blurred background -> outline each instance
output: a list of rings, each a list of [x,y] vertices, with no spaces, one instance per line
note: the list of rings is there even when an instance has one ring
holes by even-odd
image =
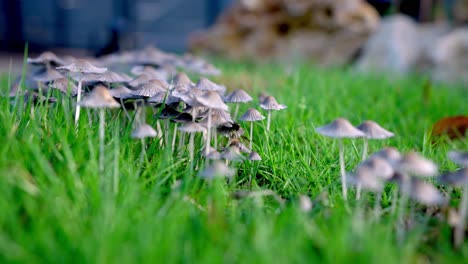
[[[33,55],[45,50],[52,50],[59,54],[69,54],[75,56],[99,56],[121,51],[139,49],[149,45],[154,45],[162,50],[180,53],[190,51],[233,59],[261,61],[295,62],[304,60],[320,65],[352,65],[359,70],[370,71],[380,70],[401,73],[417,72],[430,75],[436,79],[468,83],[468,0],[158,0],[0,0],[0,71],[5,70],[8,59],[15,56],[21,58],[25,43],[29,43],[29,53]]]
[[[23,45],[27,41],[31,50],[36,51],[57,47],[87,49],[96,53],[111,42],[118,40],[124,49],[139,48],[152,42],[162,49],[181,52],[187,48],[187,39],[190,32],[205,28],[212,24],[221,11],[228,5],[229,0],[38,0],[0,0],[0,48],[4,50],[23,50]]]

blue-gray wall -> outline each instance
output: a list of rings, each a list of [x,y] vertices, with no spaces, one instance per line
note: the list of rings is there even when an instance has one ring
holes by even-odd
[[[175,51],[181,51],[186,48],[189,33],[209,26],[222,9],[228,5],[231,0],[17,0],[17,4],[20,11],[21,21],[20,25],[12,25],[18,27],[18,32],[21,32],[22,40],[29,42],[31,47],[67,47],[84,48],[95,50],[105,45],[111,37],[111,27],[117,28],[130,40],[127,44],[136,48],[151,44],[155,44],[164,49]],[[11,37],[4,31],[8,21],[1,20],[13,19],[7,15],[3,15],[6,3],[13,0],[0,0],[0,41],[11,41]]]

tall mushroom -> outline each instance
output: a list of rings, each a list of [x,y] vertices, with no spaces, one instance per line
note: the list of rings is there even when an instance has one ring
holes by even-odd
[[[235,103],[236,105],[235,111],[234,112],[233,119],[236,120],[238,113],[240,103],[246,103],[252,101],[253,99],[248,93],[241,89],[239,89],[232,92],[225,97],[225,102],[228,103]]]
[[[365,121],[356,127],[365,134],[365,137],[363,137],[364,142],[362,156],[362,160],[365,160],[367,156],[368,150],[368,140],[371,139],[384,139],[395,136],[392,132],[386,130],[380,126],[380,125],[373,121]],[[356,199],[360,199],[361,190],[361,186],[357,183],[357,190]]]
[[[464,168],[443,175],[439,178],[443,183],[462,187],[463,190],[462,199],[459,205],[459,220],[456,224],[455,233],[455,244],[458,248],[463,244],[465,232],[465,225],[468,212],[468,152],[450,151],[448,154],[449,159],[456,163]]]
[[[184,124],[178,128],[179,131],[190,134],[189,143],[189,152],[190,158],[191,170],[193,169],[194,153],[194,134],[200,132],[204,132],[205,130],[206,129],[197,123],[191,121]],[[206,155],[208,155],[209,151],[207,147]],[[204,147],[209,146],[208,144]]]
[[[210,146],[211,134],[211,121],[212,115],[211,113],[212,109],[216,109],[226,111],[228,110],[228,106],[224,103],[219,94],[215,91],[207,91],[200,96],[196,96],[195,98],[197,102],[204,106],[208,108],[207,121],[207,135],[206,142],[205,146]],[[206,152],[205,154],[206,156],[210,153]]]
[[[362,156],[362,160],[365,160],[367,156],[368,148],[368,139],[386,139],[394,136],[394,133],[388,131],[380,126],[380,125],[373,121],[365,121],[356,127],[365,134],[364,140],[364,144]]]
[[[105,72],[108,68],[100,68],[93,65],[88,61],[81,59],[79,59],[66,66],[57,67],[57,70],[63,70],[69,73],[74,80],[75,78],[78,82],[77,101],[77,105],[75,115],[75,124],[78,124],[80,113],[80,106],[81,96],[82,84],[84,77],[88,74],[100,74]]]
[[[90,94],[83,98],[83,100],[78,104],[83,107],[99,109],[99,128],[100,150],[99,169],[100,173],[104,173],[104,148],[105,126],[105,108],[119,108],[120,104],[116,101],[113,98],[109,92],[108,89],[103,86],[96,86]]]
[[[399,220],[400,225],[397,231],[398,240],[402,241],[404,235],[403,226],[403,222],[404,212],[406,208],[408,200],[411,194],[412,182],[410,176],[427,177],[432,177],[436,175],[438,169],[435,163],[430,160],[425,158],[419,154],[413,151],[404,155],[394,166],[395,170],[397,173],[401,191],[400,203]]]
[[[282,104],[279,104],[273,96],[266,96],[266,98],[260,103],[260,107],[268,111],[267,120],[267,131],[271,130],[270,129],[271,119],[271,113],[273,110],[278,111],[282,110],[287,108],[287,106]]]
[[[343,138],[355,138],[364,137],[365,135],[364,133],[356,128],[347,120],[343,118],[337,118],[332,122],[316,129],[319,134],[329,137],[338,139],[339,147],[339,154],[340,170],[342,187],[342,191],[344,200],[347,200],[347,195],[346,176],[344,160],[344,155]]]
[[[259,121],[265,119],[265,118],[260,112],[253,108],[249,108],[239,119],[242,121],[250,122],[250,139],[249,146],[250,150],[252,150],[253,132],[253,122]]]

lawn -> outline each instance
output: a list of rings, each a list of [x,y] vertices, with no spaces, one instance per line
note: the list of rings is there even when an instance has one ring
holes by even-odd
[[[273,113],[271,131],[266,133],[265,122],[254,128],[254,148],[264,159],[259,162],[233,163],[238,172],[231,182],[220,178],[208,183],[189,170],[188,152],[173,154],[170,147],[161,147],[157,140],[147,140],[146,158],[141,159],[141,142],[130,138],[132,128],[119,110],[108,110],[106,118],[105,172],[100,174],[98,168],[99,152],[98,117],[95,111],[83,111],[78,128],[73,125],[73,102],[57,94],[58,102],[54,105],[24,105],[3,96],[0,101],[0,263],[156,263],[160,262],[233,263],[462,263],[468,261],[468,242],[456,251],[451,244],[451,229],[446,220],[447,210],[443,208],[428,208],[412,203],[408,230],[401,244],[396,239],[397,216],[390,209],[394,187],[388,184],[382,202],[384,213],[378,220],[372,217],[374,196],[366,194],[361,203],[356,203],[354,190],[350,189],[348,205],[342,199],[339,172],[337,143],[316,133],[315,128],[343,116],[356,125],[365,120],[374,120],[397,135],[393,139],[381,141],[371,141],[369,145],[371,153],[385,146],[393,146],[404,152],[415,150],[432,159],[440,166],[440,171],[454,170],[458,167],[447,159],[447,152],[453,149],[468,150],[468,140],[432,144],[429,136],[432,124],[443,117],[468,113],[468,90],[462,87],[430,84],[422,77],[401,78],[391,75],[364,75],[345,69],[318,69],[307,65],[299,66],[291,73],[276,65],[219,64],[224,74],[212,80],[225,84],[229,90],[243,88],[256,98],[261,91],[274,95],[279,102],[288,105],[286,110]],[[360,162],[362,140],[345,140],[346,170],[350,171]],[[301,211],[299,195],[308,195],[313,201],[312,211]],[[199,152],[202,146],[197,136],[195,161],[200,170],[204,165]],[[460,190],[453,190],[451,207],[458,205]],[[251,104],[241,106],[241,113],[249,107],[259,108],[257,99]],[[3,92],[7,90],[8,76],[4,75],[1,82]],[[156,121],[148,110],[147,122],[155,127]],[[281,198],[270,195],[264,190],[271,190]],[[247,180],[252,174],[254,179],[251,187]],[[248,123],[242,123],[248,135]]]

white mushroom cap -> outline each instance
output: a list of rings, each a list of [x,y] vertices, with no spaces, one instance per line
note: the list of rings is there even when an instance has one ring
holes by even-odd
[[[364,137],[365,135],[364,133],[356,128],[347,120],[343,118],[337,118],[332,122],[316,129],[319,134],[329,137],[334,138],[355,138]]]
[[[170,73],[165,69],[163,68],[159,68],[157,69],[151,66],[145,66],[139,65],[133,67],[130,72],[135,75],[139,75],[144,74],[148,75],[151,79],[167,79],[170,77]]]
[[[222,85],[217,84],[213,82],[206,78],[202,77],[201,77],[197,83],[195,87],[203,91],[215,91],[219,93],[220,94],[224,94],[226,90],[226,87]]]
[[[368,166],[361,166],[357,168],[356,172],[349,177],[349,180],[351,184],[356,185],[360,185],[363,189],[375,192],[378,192],[382,190],[383,186],[383,184],[382,179],[377,176],[374,169]]]
[[[463,168],[452,172],[446,173],[442,175],[439,177],[439,181],[444,184],[452,185],[457,186],[463,186],[468,185],[468,168]]]
[[[260,102],[260,107],[266,110],[282,110],[287,108],[287,106],[282,104],[279,104],[273,96],[266,96],[264,100]]]
[[[238,147],[234,146],[232,146],[225,148],[221,153],[222,160],[223,159],[231,161],[240,162],[241,162],[245,160],[245,157],[240,153],[240,149]]]
[[[229,143],[229,147],[234,147],[236,148],[241,152],[250,154],[251,152],[251,150],[241,142],[238,140],[232,140],[230,144]]]
[[[211,160],[221,160],[221,158],[222,160],[221,153],[216,150],[214,150],[210,152],[206,157],[206,159]]]
[[[436,175],[438,169],[436,164],[430,160],[425,158],[419,154],[415,152],[410,152],[402,157],[396,165],[396,169],[412,175],[426,177],[431,177]]]
[[[299,198],[299,208],[304,212],[308,212],[312,210],[313,206],[313,204],[311,200],[308,196],[304,195],[300,195]]]
[[[360,130],[365,134],[367,138],[372,139],[384,139],[395,136],[392,132],[386,130],[380,126],[380,125],[373,121],[365,121],[358,126],[356,127]]]
[[[449,159],[461,166],[466,167],[468,167],[468,152],[454,151],[450,151],[448,154]]]
[[[395,148],[391,147],[386,147],[377,152],[373,153],[370,157],[371,158],[375,157],[379,157],[384,159],[388,161],[390,164],[394,164],[400,160],[401,159],[401,155],[399,151]]]
[[[66,94],[70,93],[71,96],[76,96],[78,91],[78,89],[74,82],[66,78],[62,78],[55,80],[50,86],[51,88],[56,89]]]
[[[52,52],[48,51],[46,51],[42,53],[36,58],[29,58],[27,59],[27,63],[32,64],[53,64],[57,66],[61,66],[66,64],[66,62],[65,61],[61,59]]]
[[[80,59],[76,60],[72,63],[66,66],[57,67],[57,70],[65,70],[73,73],[94,74],[98,74],[103,73],[108,70],[106,69],[108,68],[100,68],[93,65],[89,62],[83,59]]]
[[[131,134],[131,138],[139,139],[156,137],[158,134],[156,130],[149,125],[147,124],[138,124],[134,129]]]
[[[208,108],[215,109],[219,109],[221,110],[228,111],[228,106],[224,103],[219,94],[215,91],[207,91],[202,94],[203,95],[197,96],[196,95],[195,100],[202,105]]]
[[[181,87],[190,88],[196,85],[190,80],[190,79],[187,75],[187,74],[183,72],[179,72],[174,78],[174,86],[177,87]]]
[[[198,174],[198,176],[202,178],[207,180],[211,180],[218,177],[226,177],[230,178],[234,176],[236,172],[236,170],[232,168],[229,167],[222,162],[218,161],[216,161],[211,165],[207,167]]]
[[[151,97],[161,92],[166,92],[168,87],[166,83],[160,80],[152,80],[148,82],[133,89],[133,94],[145,97]]]
[[[79,103],[80,106],[90,108],[118,108],[121,106],[112,96],[107,88],[101,85],[95,87],[92,92],[83,98]]]
[[[205,147],[203,147],[200,151],[201,156],[206,157],[205,154],[207,153],[206,149],[206,145]],[[218,149],[213,148],[212,146],[208,146],[208,154],[215,151],[219,153],[217,150]]]
[[[150,76],[146,74],[141,74],[129,82],[128,83],[130,86],[135,88],[137,87],[145,84],[154,79]]]
[[[427,206],[431,206],[438,205],[445,203],[445,200],[442,194],[432,185],[420,179],[416,178],[412,178],[411,181],[408,195],[414,200]],[[404,188],[401,190],[404,191]]]
[[[112,96],[112,97],[122,99],[139,98],[139,96],[137,96],[133,93],[134,91],[130,89],[123,85],[113,88],[110,90],[109,91]]]
[[[51,68],[48,68],[44,71],[42,71],[37,73],[32,76],[33,80],[40,82],[49,82],[54,81],[60,79],[65,77],[61,74],[61,73],[56,70]]]
[[[225,97],[225,102],[228,103],[245,103],[253,100],[253,99],[248,93],[241,89],[239,89],[232,92]]]
[[[391,164],[386,160],[382,158],[378,157],[372,157],[362,162],[358,167],[358,169],[362,167],[366,167],[370,169],[375,175],[377,177],[384,180],[389,180],[393,175],[394,174],[394,170]]]
[[[258,152],[252,151],[249,156],[248,159],[251,161],[260,161],[262,160],[261,156],[257,153]]]
[[[265,119],[265,118],[259,111],[254,108],[249,108],[238,120],[250,122],[259,121]]]
[[[183,126],[178,127],[178,130],[182,132],[189,133],[205,132],[206,130],[205,128],[197,123],[193,122],[188,122],[182,125]]]
[[[131,79],[127,76],[111,71],[108,70],[103,73],[99,74],[91,74],[85,77],[84,80],[87,81],[98,81],[106,83],[122,83],[131,81]]]

